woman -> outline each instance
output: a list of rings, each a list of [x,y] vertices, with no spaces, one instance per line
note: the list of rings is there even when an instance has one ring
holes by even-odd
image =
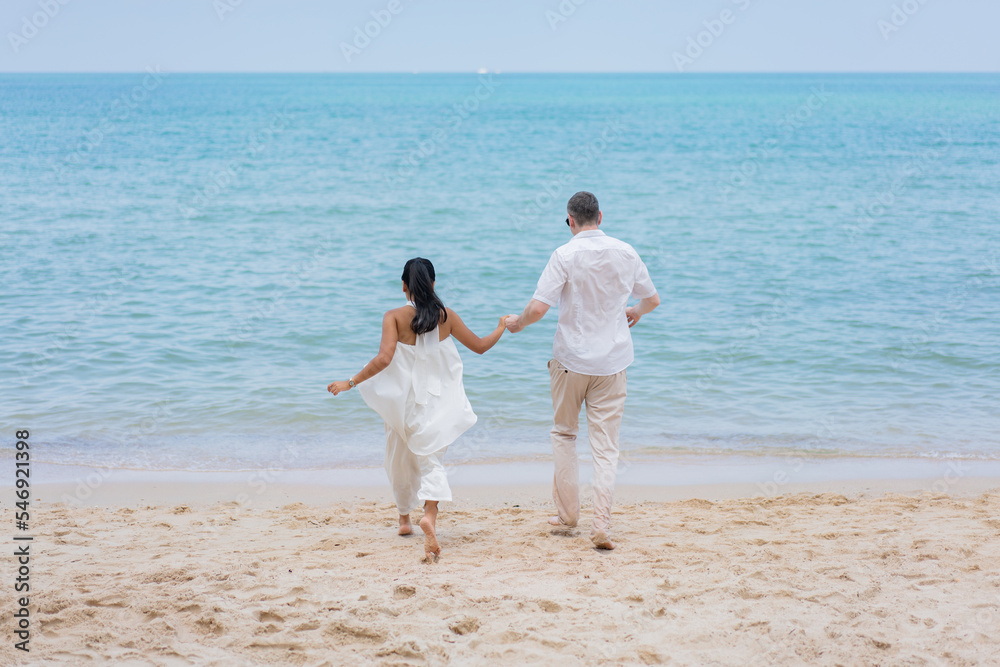
[[[424,515],[419,524],[425,536],[425,560],[436,563],[441,550],[436,537],[438,502],[452,499],[442,458],[448,446],[476,422],[477,418],[465,394],[462,378],[462,362],[451,336],[476,353],[483,354],[494,346],[505,330],[505,317],[501,317],[497,328],[485,338],[477,337],[453,310],[445,307],[434,291],[435,273],[430,260],[418,257],[407,261],[402,272],[403,291],[407,298],[407,305],[385,312],[379,353],[351,380],[332,382],[327,389],[335,395],[373,379],[359,388],[365,402],[384,419],[387,439],[385,466],[394,494],[399,514],[399,535],[412,533],[409,512],[419,500],[424,500]]]

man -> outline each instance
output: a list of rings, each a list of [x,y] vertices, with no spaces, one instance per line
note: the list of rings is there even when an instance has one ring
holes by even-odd
[[[555,467],[553,495],[558,515],[548,520],[551,525],[575,527],[579,518],[578,467],[576,445],[581,405],[586,402],[589,435],[594,465],[593,492],[594,513],[590,538],[599,549],[615,549],[610,537],[610,520],[619,449],[619,431],[626,395],[626,368],[634,360],[630,328],[661,303],[642,259],[630,245],[606,235],[599,227],[603,218],[595,195],[579,191],[567,202],[568,223],[573,239],[553,252],[523,313],[507,317],[507,329],[514,334],[541,319],[552,305],[560,309],[549,369],[555,423],[551,431]],[[637,305],[628,307],[630,295],[640,300]]]

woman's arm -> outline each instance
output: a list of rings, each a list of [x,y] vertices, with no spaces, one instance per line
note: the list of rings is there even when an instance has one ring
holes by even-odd
[[[469,349],[481,355],[493,347],[499,340],[505,330],[505,316],[500,317],[498,327],[486,337],[480,338],[467,327],[459,316],[452,309],[447,308],[448,321],[450,325],[450,333],[461,343]]]
[[[395,351],[398,334],[395,319],[390,311],[383,316],[382,335],[379,352],[359,373],[352,378],[356,385],[374,376],[386,368],[391,362]],[[336,381],[328,385],[328,390],[336,395],[351,388],[349,381]]]

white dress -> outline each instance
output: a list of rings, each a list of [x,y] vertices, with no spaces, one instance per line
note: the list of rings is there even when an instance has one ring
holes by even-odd
[[[451,501],[451,494],[442,460],[446,448],[474,424],[477,418],[466,396],[462,377],[463,365],[453,339],[439,340],[439,331],[436,326],[432,331],[418,335],[414,346],[397,342],[393,359],[384,370],[358,386],[364,402],[384,419],[387,439],[385,468],[394,492],[400,514],[407,514],[422,500]]]

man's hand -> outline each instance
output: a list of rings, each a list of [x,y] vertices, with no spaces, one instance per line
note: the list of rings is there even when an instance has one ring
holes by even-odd
[[[511,315],[507,316],[507,330],[515,334],[528,326],[540,320],[549,310],[550,306],[544,302],[534,299],[530,300],[525,309],[520,315]]]
[[[336,381],[328,385],[327,389],[335,395],[335,396],[342,392],[350,390],[350,385],[348,381]]]
[[[633,327],[641,319],[642,315],[649,313],[660,305],[660,300],[658,294],[640,300],[639,303],[626,309],[626,314],[629,328]]]

